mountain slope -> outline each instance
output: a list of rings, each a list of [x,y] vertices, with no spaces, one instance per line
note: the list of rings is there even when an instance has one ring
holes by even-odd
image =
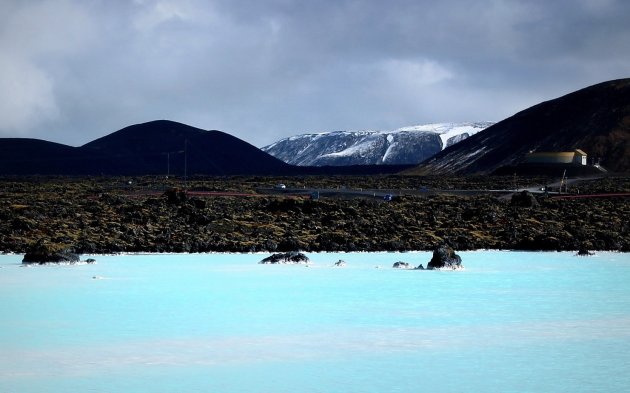
[[[443,149],[480,131],[494,123],[488,122],[476,123],[442,123],[408,127],[390,131],[339,131],[324,133],[299,135],[287,138],[262,148],[262,150],[292,165],[311,166],[372,165],[395,165],[416,164],[432,156]]]
[[[418,174],[437,173],[448,174],[490,173],[503,166],[519,164],[530,151],[570,151],[578,148],[586,152],[592,159],[600,159],[603,166],[612,171],[630,171],[630,79],[620,79],[597,84],[549,101],[544,102],[522,111],[437,154],[417,168],[408,172]]]
[[[61,144],[36,139],[24,138],[0,138],[0,174],[20,175],[31,174],[54,174],[65,173],[69,171],[73,171],[83,156],[80,149]]]
[[[88,151],[96,159],[102,173],[109,174],[119,174],[124,168],[133,169],[134,174],[164,174],[168,172],[181,174],[185,171],[189,174],[222,175],[257,174],[283,174],[291,172],[290,166],[264,152],[250,144],[221,131],[206,131],[172,121],[160,120],[146,123],[130,126],[81,146],[82,151]]]
[[[160,175],[169,173],[181,176],[185,174],[221,175],[276,175],[289,174],[295,172],[291,166],[267,154],[250,144],[228,134],[218,131],[206,131],[176,122],[159,120],[127,127],[79,147],[75,147],[34,139],[6,138],[0,139],[0,175]]]

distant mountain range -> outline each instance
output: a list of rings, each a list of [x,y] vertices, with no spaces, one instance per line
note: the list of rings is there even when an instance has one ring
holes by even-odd
[[[281,160],[235,137],[220,131],[206,131],[173,121],[159,120],[127,127],[79,147],[74,147],[42,140],[23,138],[0,138],[0,175],[178,175],[230,176],[235,175],[358,175],[399,172],[406,169],[406,174],[451,174],[492,173],[502,168],[518,165],[532,151],[566,151],[581,149],[611,171],[630,172],[630,79],[621,79],[598,84],[534,106],[496,124],[486,122],[478,123],[438,124],[410,127],[392,131],[337,132],[301,135],[283,140],[263,149],[283,159]],[[393,163],[415,165],[382,165]],[[284,160],[298,165],[287,164]]]
[[[494,124],[490,122],[477,122],[473,123],[442,123],[412,126],[389,131],[340,131],[304,134],[283,139],[261,149],[282,161],[293,165],[308,166],[378,165],[395,165],[418,164],[446,148]]]
[[[491,173],[503,167],[516,165],[522,162],[528,153],[534,151],[569,151],[580,149],[586,152],[591,159],[599,160],[602,166],[612,171],[623,172],[630,171],[630,79],[620,79],[594,85],[552,100],[544,102],[524,110],[440,152],[417,168],[408,172],[410,174],[450,174]]]
[[[394,173],[409,167],[401,166],[375,167],[370,166],[338,168],[306,168],[289,165],[248,143],[221,131],[206,131],[180,123],[166,120],[158,120],[127,127],[79,147],[74,147],[35,139],[21,138],[0,138],[0,175],[69,175],[73,176],[92,175],[202,175],[211,176],[244,175],[313,175]]]

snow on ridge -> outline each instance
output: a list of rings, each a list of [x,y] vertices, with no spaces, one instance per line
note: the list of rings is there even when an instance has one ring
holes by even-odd
[[[440,133],[440,137],[442,141],[442,149],[446,148],[448,144],[448,140],[453,137],[466,133],[470,136],[482,130],[478,128],[467,126],[462,126],[460,127],[454,127],[444,132]]]
[[[324,136],[331,133],[326,132],[323,132],[319,133],[313,133],[301,134],[288,137],[281,140],[282,141],[292,141],[309,138],[314,139],[316,139],[322,136]]]
[[[366,130],[321,132],[296,135],[280,140],[261,149],[286,162],[296,165],[314,165],[344,163],[340,165],[360,164],[376,164],[395,163],[399,161],[422,160],[439,151],[439,141],[442,150],[448,146],[475,134],[492,125],[492,122],[464,122],[458,123],[435,123],[403,127],[393,130]],[[429,150],[423,150],[424,145]]]
[[[458,123],[432,123],[428,124],[418,125],[402,127],[393,131],[397,132],[413,131],[420,132],[428,132],[441,133],[456,125]]]
[[[362,136],[378,134],[389,136],[394,134],[410,132],[429,132],[438,134],[442,140],[443,150],[446,146],[449,139],[455,136],[467,133],[469,137],[494,124],[494,122],[484,121],[478,122],[448,123],[432,123],[420,125],[408,126],[392,130],[370,130],[348,131],[336,131],[329,133],[329,135],[334,133],[339,134],[360,135]]]
[[[431,132],[439,134],[442,142],[442,149],[447,148],[449,139],[464,134],[471,136],[495,123],[485,121],[483,122],[449,123],[435,123],[404,127],[394,130],[399,132],[404,131]]]
[[[448,131],[454,128],[463,128],[480,129],[484,129],[494,124],[494,122],[488,121],[479,121],[477,122],[456,122],[434,123],[425,124],[419,125],[409,126],[396,129],[395,131],[429,131],[437,133],[443,133]]]
[[[446,123],[432,123],[420,125],[408,126],[392,130],[342,130],[306,133],[292,136],[282,139],[264,147],[265,150],[269,150],[280,142],[285,141],[294,141],[308,138],[315,140],[327,136],[341,135],[364,136],[371,136],[376,134],[387,135],[408,132],[432,132],[440,135],[443,142],[443,147],[446,147],[446,143],[448,139],[454,136],[466,133],[470,136],[494,124],[494,122],[484,121],[478,122]]]

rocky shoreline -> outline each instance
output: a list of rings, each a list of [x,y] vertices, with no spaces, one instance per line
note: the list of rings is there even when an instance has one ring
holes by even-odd
[[[123,179],[97,178],[68,178],[0,179],[0,252],[24,253],[37,242],[44,242],[77,254],[107,254],[123,252],[243,252],[390,251],[433,250],[436,244],[446,244],[459,251],[479,249],[505,249],[543,251],[611,250],[630,252],[630,200],[626,197],[555,199],[545,196],[520,195],[512,199],[484,193],[467,196],[438,194],[421,197],[397,196],[390,201],[370,198],[322,198],[318,200],[288,195],[258,195],[254,189],[287,181],[298,187],[306,183],[314,186],[395,189],[451,187],[475,189],[490,189],[519,182],[523,185],[541,183],[549,180],[504,177],[442,179],[426,177],[384,176],[367,178],[355,177],[274,179],[270,178],[217,178],[188,180],[187,189],[217,193],[194,197],[173,187],[183,185],[154,178]],[[630,192],[630,177],[616,177],[578,184],[580,193]]]

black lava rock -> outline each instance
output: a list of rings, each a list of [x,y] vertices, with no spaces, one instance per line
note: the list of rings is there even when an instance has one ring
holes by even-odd
[[[74,253],[70,250],[57,245],[50,245],[44,242],[38,242],[31,246],[26,252],[22,261],[23,264],[34,264],[57,263],[75,263],[80,261],[79,255]]]
[[[258,263],[265,264],[304,264],[309,263],[309,258],[305,255],[301,253],[297,252],[288,252],[284,253],[277,253],[265,258]]]
[[[511,205],[513,206],[530,208],[539,206],[538,202],[534,195],[530,191],[525,190],[520,193],[513,194],[511,200]]]
[[[445,245],[439,245],[433,252],[432,258],[427,266],[427,270],[448,268],[455,269],[461,268],[461,257],[456,254],[454,250],[450,247]]]

